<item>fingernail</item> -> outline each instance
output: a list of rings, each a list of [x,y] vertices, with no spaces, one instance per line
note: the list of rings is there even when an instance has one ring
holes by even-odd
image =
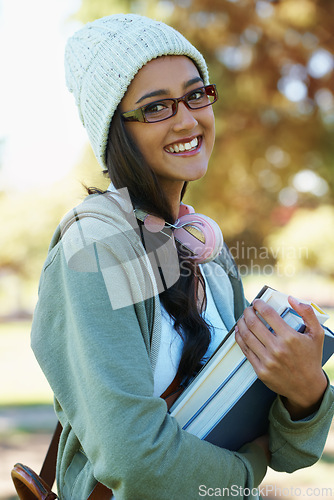
[[[239,329],[237,325],[235,327],[235,333],[238,333],[239,331]]]
[[[289,298],[293,300],[295,303],[295,304],[300,305],[301,303],[298,299],[293,296],[289,296]]]

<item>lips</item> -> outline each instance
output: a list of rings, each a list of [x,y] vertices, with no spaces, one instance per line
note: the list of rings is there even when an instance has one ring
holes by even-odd
[[[176,154],[182,154],[191,152],[196,151],[199,147],[201,143],[201,136],[197,136],[192,138],[187,139],[177,142],[175,142],[164,147],[164,149],[167,153]]]

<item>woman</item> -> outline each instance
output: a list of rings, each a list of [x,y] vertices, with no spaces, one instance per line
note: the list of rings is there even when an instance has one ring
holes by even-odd
[[[307,326],[306,335],[297,335],[261,300],[246,309],[240,281],[228,251],[222,250],[222,240],[214,221],[206,221],[214,235],[215,242],[208,254],[201,243],[190,253],[178,242],[176,252],[172,237],[177,235],[176,220],[189,209],[180,204],[188,182],[201,178],[206,172],[214,141],[214,119],[212,105],[217,98],[216,88],[209,82],[206,64],[200,53],[177,32],[164,24],[137,15],[116,15],[97,20],[83,28],[69,40],[66,51],[67,85],[73,93],[96,156],[113,183],[107,192],[91,194],[63,219],[53,238],[41,278],[39,297],[32,328],[32,345],[37,358],[55,394],[55,409],[63,428],[58,452],[57,481],[60,499],[86,500],[98,481],[112,489],[115,499],[193,499],[199,497],[203,487],[224,489],[239,488],[239,498],[244,497],[243,488],[256,488],[263,479],[268,464],[278,470],[291,471],[314,463],[321,454],[333,413],[333,394],[321,367],[323,332],[311,309],[292,300],[291,304],[303,317]],[[186,381],[213,351],[245,308],[244,314],[238,322],[237,341],[264,382],[280,394],[271,409],[269,435],[259,438],[236,452],[221,449],[182,430],[167,412],[166,402],[160,397],[175,380]],[[269,333],[256,315],[257,310],[274,327],[276,337]]]

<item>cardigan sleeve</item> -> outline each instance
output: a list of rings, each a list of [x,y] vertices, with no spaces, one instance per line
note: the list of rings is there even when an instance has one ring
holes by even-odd
[[[72,269],[68,266],[61,244],[53,249],[41,279],[38,304],[35,312],[32,333],[32,348],[54,392],[60,417],[65,430],[58,459],[58,467],[60,495],[66,490],[66,500],[86,497],[85,484],[92,484],[92,478],[113,489],[117,500],[143,499],[148,500],[179,498],[192,500],[198,497],[201,485],[214,489],[239,488],[240,494],[234,498],[243,498],[242,488],[252,489],[259,485],[266,472],[266,459],[261,448],[251,445],[237,453],[217,447],[182,430],[177,423],[167,412],[166,402],[153,396],[153,376],[149,355],[150,346],[148,340],[150,329],[148,318],[149,300],[115,309],[111,307],[110,293],[119,294],[119,284],[129,279],[135,284],[134,276],[129,276],[129,269],[125,272],[119,258],[105,245],[95,242],[97,255],[101,261],[118,270],[113,283],[107,286],[100,265],[92,272]],[[75,441],[80,443],[80,448],[74,446]],[[68,436],[74,433],[76,440]],[[85,482],[84,478],[90,475],[90,479]]]
[[[333,417],[334,411],[334,389],[328,381],[328,385],[323,397],[321,405],[317,412],[309,417],[298,421],[292,421],[288,412],[284,406],[280,397],[278,396],[272,406],[269,417],[270,421],[270,448],[272,453],[272,457],[270,467],[277,471],[292,472],[298,469],[313,465],[320,457],[322,453]]]

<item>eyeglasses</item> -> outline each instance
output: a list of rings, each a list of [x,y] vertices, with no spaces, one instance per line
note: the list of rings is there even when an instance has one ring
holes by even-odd
[[[190,91],[180,98],[170,98],[154,101],[137,109],[122,113],[121,116],[126,121],[153,123],[165,120],[175,115],[178,110],[178,103],[182,102],[191,110],[197,110],[211,105],[218,100],[218,93],[215,84],[210,84],[212,85],[203,86]]]

